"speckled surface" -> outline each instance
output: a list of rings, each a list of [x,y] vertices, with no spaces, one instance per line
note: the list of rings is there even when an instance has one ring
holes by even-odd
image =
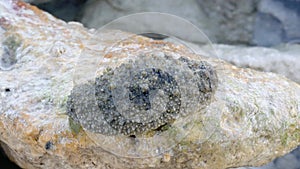
[[[220,60],[192,54],[189,50],[182,46],[160,41],[153,40],[119,31],[108,31],[97,34],[92,30],[87,30],[77,23],[68,23],[55,19],[50,15],[19,1],[0,1],[0,15],[1,57],[6,57],[0,61],[6,66],[0,70],[0,134],[0,138],[9,157],[20,166],[24,168],[209,168],[221,169],[227,167],[250,166],[256,166],[264,164],[276,157],[287,153],[299,144],[299,111],[300,89],[299,85],[279,75],[238,68]],[[141,52],[153,51],[154,49],[169,55],[183,56],[198,61],[205,61],[212,65],[218,76],[218,87],[214,94],[210,103],[200,111],[191,112],[187,117],[191,119],[189,129],[175,132],[175,136],[187,134],[179,139],[170,135],[162,135],[157,141],[166,142],[174,140],[172,148],[147,158],[130,158],[122,157],[122,151],[126,153],[127,149],[121,147],[130,139],[124,136],[114,137],[100,136],[82,129],[73,130],[66,112],[66,107],[67,100],[74,86],[81,84],[95,77],[95,68],[100,75],[108,65],[116,67]],[[111,144],[119,147],[119,153],[110,153],[115,147],[107,152],[103,147]],[[184,124],[185,118],[177,118],[175,124]],[[130,39],[115,44],[122,39]],[[110,51],[107,56],[104,51]],[[107,137],[111,142],[105,142]],[[8,41],[11,36],[14,40]]]

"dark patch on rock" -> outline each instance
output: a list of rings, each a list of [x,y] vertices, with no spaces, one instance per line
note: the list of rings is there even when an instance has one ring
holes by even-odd
[[[0,58],[0,69],[3,70],[8,70],[12,69],[12,68],[17,62],[16,51],[19,46],[20,46],[20,42],[16,37],[12,36],[10,37],[8,37],[2,44],[2,50],[3,50],[2,54]]]
[[[216,73],[212,66],[204,61],[196,61],[185,58],[176,59],[171,56],[154,55],[141,55],[135,60],[131,60],[122,64],[116,68],[108,67],[103,71],[101,75],[95,78],[95,82],[90,81],[85,84],[78,85],[73,88],[67,102],[67,113],[72,123],[71,128],[80,124],[83,129],[95,133],[107,135],[116,135],[120,134],[128,136],[138,136],[142,134],[146,134],[153,135],[167,130],[171,127],[175,120],[181,116],[185,116],[192,112],[196,112],[205,107],[210,100],[217,87],[218,82]]]
[[[181,102],[180,93],[178,94],[175,92],[179,91],[178,85],[174,78],[169,74],[159,69],[151,68],[153,69],[137,70],[128,70],[128,74],[134,74],[131,79],[127,80],[131,82],[128,88],[123,90],[129,90],[129,99],[132,104],[132,112],[138,112],[141,120],[138,122],[131,119],[128,119],[121,114],[114,105],[113,98],[109,82],[112,77],[106,74],[96,79],[96,94],[97,102],[101,111],[103,111],[105,119],[113,128],[123,134],[128,135],[132,135],[138,133],[144,132],[150,129],[155,129],[161,126],[166,124],[171,121],[174,120],[175,114],[179,114]],[[152,108],[150,101],[150,92],[152,92],[152,95],[156,95],[159,89],[163,90],[164,93],[168,99],[166,106],[166,110],[163,112],[161,112],[159,117],[150,121],[146,121],[142,120],[145,113]],[[138,71],[137,73],[134,71]]]
[[[214,69],[206,62],[200,61],[201,62],[196,62],[192,60],[189,60],[185,58],[181,57],[182,58],[178,59],[186,63],[190,69],[194,71],[194,74],[198,76],[197,84],[198,86],[199,91],[204,94],[206,100],[210,98],[212,93],[214,93],[214,92],[217,87],[217,75]]]
[[[52,149],[54,145],[52,141],[48,141],[47,143],[46,141],[45,148],[47,150],[48,150]]]
[[[140,35],[156,40],[162,40],[168,38],[168,36],[156,33],[142,33],[144,34],[140,34]]]

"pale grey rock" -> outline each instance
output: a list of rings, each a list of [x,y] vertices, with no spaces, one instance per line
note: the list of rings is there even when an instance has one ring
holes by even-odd
[[[211,39],[216,42],[227,43],[248,43],[252,41],[253,24],[255,18],[256,0],[245,0],[237,1],[231,0],[227,1],[217,0],[163,0],[165,1],[155,0],[150,1],[146,0],[101,0],[95,1],[91,0],[87,2],[83,11],[81,22],[89,27],[95,28],[99,28],[112,21],[120,17],[141,12],[160,12],[172,14],[184,18],[197,26]],[[135,30],[138,29],[147,32],[153,25],[160,26],[160,30],[166,29],[162,23],[169,21],[159,17],[156,19],[151,21],[150,24],[137,26],[131,23],[124,23],[124,30]],[[189,27],[186,27],[178,29],[178,25],[170,23],[167,29],[171,32],[176,32],[176,34],[185,34],[189,31]],[[188,36],[183,39],[194,42],[202,42],[198,37]],[[129,26],[129,29],[125,28]]]
[[[255,25],[254,37],[253,42],[258,45],[267,46],[272,46],[277,44],[290,42],[293,43],[300,43],[300,33],[299,29],[300,25],[300,1],[296,0],[261,0],[258,6],[258,13]]]
[[[283,75],[292,80],[296,82],[300,83],[300,54],[299,56],[300,50],[300,45],[294,44],[288,44],[280,46],[274,48],[254,47],[250,47],[219,45],[215,45],[215,46],[220,58],[240,67],[249,68],[267,72],[272,72]]]
[[[263,46],[271,46],[283,43],[299,43],[300,39],[299,29],[300,12],[299,1],[295,0],[238,0],[228,0],[224,1],[220,0],[166,0],[162,1],[156,0],[149,1],[145,0],[88,0],[26,0],[29,2],[39,6],[38,7],[51,13],[55,16],[65,20],[65,21],[78,20],[82,22],[88,27],[97,28],[101,27],[117,18],[135,13],[144,12],[160,12],[172,14],[183,18],[191,22],[201,29],[210,38],[216,43],[235,44],[249,44]],[[160,27],[161,30],[165,29],[165,25],[160,21],[169,22],[158,17],[149,24],[135,26],[134,22],[123,23],[124,30],[135,30],[150,31],[153,25]],[[168,31],[181,35],[183,31],[190,32],[189,27],[178,27],[178,25],[169,23]],[[198,37],[190,36],[184,36],[185,40],[196,42],[203,42]]]
[[[240,46],[217,44],[213,44],[213,46],[205,45],[207,46],[200,46],[196,44],[188,43],[188,45],[198,53],[203,55],[207,55],[216,57],[229,62],[239,67],[250,68],[265,72],[273,72],[284,76],[300,84],[300,54],[300,45],[296,44],[283,44],[272,48],[262,47],[254,47]],[[215,53],[214,55],[210,53]]]
[[[258,1],[256,0],[238,0],[240,1],[232,0],[197,0],[198,4],[210,21],[211,22],[205,23],[199,23],[199,25],[206,24],[210,24],[210,30],[203,29],[204,32],[214,32],[210,34],[214,35],[213,39],[215,43],[243,44],[248,44],[252,42],[252,38],[254,29],[254,23],[256,16],[256,8]]]

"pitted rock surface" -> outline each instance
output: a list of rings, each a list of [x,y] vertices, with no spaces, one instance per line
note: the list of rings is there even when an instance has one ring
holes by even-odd
[[[86,99],[77,94],[81,91],[77,91],[70,95],[68,109],[67,113],[77,122],[84,125],[83,127],[93,132],[107,134],[108,128],[112,128],[116,131],[109,132],[110,134],[117,133],[128,135],[140,134],[151,130],[155,130],[165,125],[169,125],[182,114],[183,115],[196,111],[190,107],[197,107],[202,108],[209,103],[214,92],[217,86],[217,76],[211,65],[204,61],[200,62],[195,61],[182,57],[176,60],[170,56],[152,56],[141,56],[135,61],[130,60],[128,63],[124,63],[115,69],[107,68],[100,77],[96,77],[95,84],[95,89],[90,89],[91,97],[96,101],[99,108],[87,113],[86,109],[81,109],[83,103],[77,103]],[[189,99],[188,103],[194,101],[194,105],[187,105],[185,100],[183,101],[181,95],[186,95]],[[90,117],[94,118],[94,122],[85,126],[86,122]],[[109,127],[103,127],[104,119]],[[87,92],[83,89],[82,94]],[[74,105],[79,110],[74,109]],[[191,93],[194,95],[187,95]],[[198,88],[198,91],[194,89]],[[95,93],[93,96],[93,90]],[[83,117],[80,119],[77,117]]]
[[[11,159],[22,168],[153,168],[192,168],[219,169],[243,166],[257,166],[262,165],[294,149],[299,143],[299,112],[300,89],[299,85],[277,74],[239,68],[220,60],[192,54],[186,47],[162,41],[156,41],[143,37],[119,31],[109,30],[96,37],[94,30],[87,30],[77,23],[65,23],[38,9],[23,2],[14,0],[8,1],[0,0],[0,45],[3,52],[3,41],[8,37],[16,37],[18,46],[15,54],[17,60],[9,70],[0,70],[0,136],[1,146]],[[178,78],[169,69],[163,68],[164,62],[154,67],[173,76],[181,92],[181,116],[176,119],[168,129],[160,133],[158,141],[168,143],[176,139],[176,144],[166,151],[155,156],[144,158],[125,158],[109,152],[96,143],[108,145],[112,144],[127,153],[127,148],[122,147],[126,137],[119,137],[119,133],[112,133],[114,139],[110,142],[104,142],[105,138],[95,141],[88,136],[88,131],[70,123],[71,117],[86,126],[92,125],[95,120],[101,121],[107,130],[108,135],[115,130],[107,125],[104,116],[89,116],[83,117],[66,115],[69,94],[84,98],[75,104],[88,114],[99,108],[95,98],[89,96],[95,94],[94,81],[87,82],[101,76],[107,67],[117,70],[122,65],[142,53],[149,53],[153,51],[161,51],[167,56],[181,56],[200,63],[204,61],[212,65],[218,76],[217,88],[209,87],[209,83],[204,83],[205,88],[198,90],[199,75],[193,75],[193,80]],[[199,104],[199,98],[190,96],[201,96],[200,91],[209,91],[216,88],[209,104]],[[91,68],[83,65],[91,60],[92,65],[100,69],[95,77],[86,72]],[[174,125],[182,126],[181,130],[171,133],[170,129]],[[195,114],[199,115],[186,123],[185,118]],[[130,41],[123,42],[115,45],[115,42],[131,37]],[[188,69],[181,69],[187,74],[194,71],[184,64]],[[106,51],[110,46],[113,50],[109,55],[105,55]],[[140,141],[130,145],[134,148],[138,144],[144,146]],[[79,55],[86,50],[82,59],[78,62]],[[102,124],[93,129],[101,131]],[[188,133],[185,128],[193,124]],[[99,62],[94,62],[93,58],[97,58]],[[150,150],[156,150],[155,144]],[[114,105],[119,105],[115,98]],[[171,134],[164,138],[166,132]],[[185,136],[178,139],[174,136]],[[82,65],[81,69],[73,70]],[[74,73],[81,78],[74,77]],[[116,63],[111,61],[117,58]],[[94,48],[94,44],[99,45]]]

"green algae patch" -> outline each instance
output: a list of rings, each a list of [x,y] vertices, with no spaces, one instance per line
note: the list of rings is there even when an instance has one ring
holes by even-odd
[[[70,118],[69,119],[69,125],[71,130],[74,135],[80,134],[78,133],[83,130],[80,124],[76,123],[75,121]]]
[[[281,144],[284,146],[290,145],[291,143],[298,142],[299,144],[300,140],[300,128],[294,124],[291,124],[280,138]]]

